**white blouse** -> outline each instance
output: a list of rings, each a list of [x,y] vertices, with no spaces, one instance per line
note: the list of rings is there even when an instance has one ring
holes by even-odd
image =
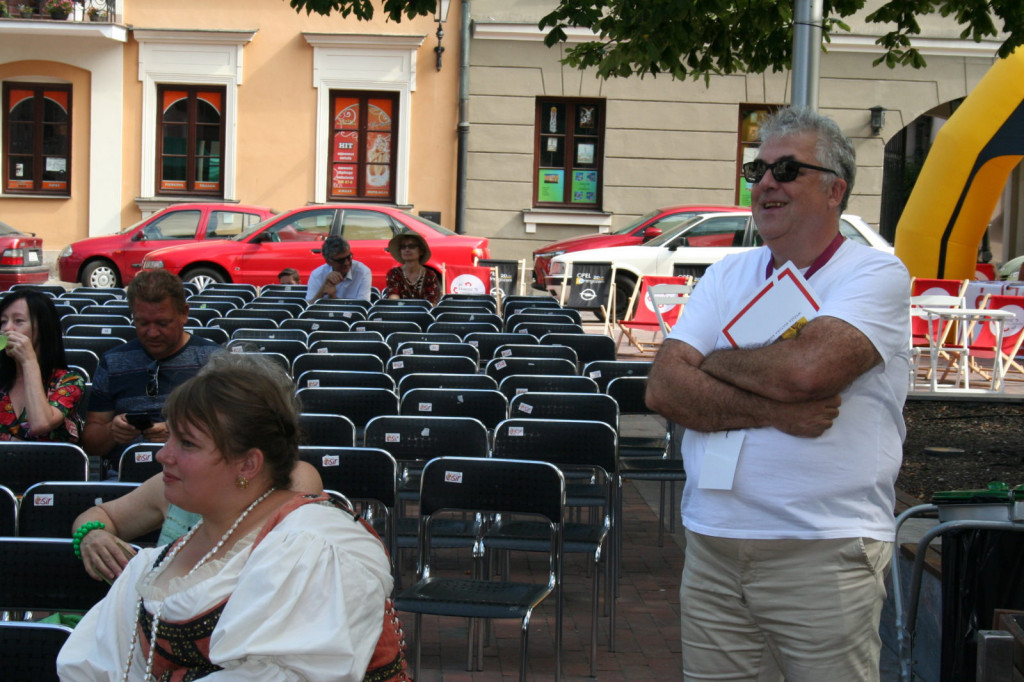
[[[258,529],[241,539],[222,559],[209,561],[190,576],[142,585],[144,577],[164,548],[143,549],[129,564],[102,601],[93,607],[76,627],[57,659],[59,679],[70,681],[121,680],[136,624],[139,595],[151,615],[163,603],[160,621],[185,622],[202,615],[230,596],[210,639],[210,662],[225,668],[204,678],[213,681],[362,680],[381,633],[386,599],[393,587],[388,559],[381,543],[345,512],[318,504],[306,504],[287,515],[250,553]],[[136,646],[129,678],[142,681],[147,661],[140,641]]]

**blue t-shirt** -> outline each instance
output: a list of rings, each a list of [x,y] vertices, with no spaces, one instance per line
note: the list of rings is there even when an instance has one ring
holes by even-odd
[[[209,340],[192,335],[187,343],[176,353],[159,361],[154,360],[136,338],[103,354],[94,375],[88,408],[89,412],[113,412],[117,414],[129,412],[146,412],[156,421],[162,421],[161,411],[168,396],[174,389],[196,374],[202,368],[213,353],[223,350],[221,346]],[[147,386],[155,374],[158,387],[157,395],[151,397],[147,393]],[[110,455],[112,460],[122,449],[119,445]]]

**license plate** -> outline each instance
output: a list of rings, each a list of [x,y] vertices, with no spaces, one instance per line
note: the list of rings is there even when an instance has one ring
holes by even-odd
[[[29,265],[36,265],[41,263],[41,254],[36,251],[29,251],[27,255],[27,261]]]

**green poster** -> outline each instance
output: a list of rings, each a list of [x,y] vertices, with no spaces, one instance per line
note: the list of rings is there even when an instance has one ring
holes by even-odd
[[[572,183],[572,192],[571,203],[583,203],[594,204],[597,200],[597,171],[574,171]]]
[[[564,170],[542,170],[539,171],[538,184],[538,202],[549,202],[562,203],[564,200]]]

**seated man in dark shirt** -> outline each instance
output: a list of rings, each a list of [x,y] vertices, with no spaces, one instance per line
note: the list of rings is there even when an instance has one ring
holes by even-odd
[[[166,442],[169,433],[160,413],[165,400],[174,388],[195,375],[213,353],[222,350],[220,346],[208,340],[194,336],[185,331],[189,308],[183,284],[177,276],[164,269],[143,270],[127,285],[126,292],[138,338],[104,353],[94,374],[84,434],[82,441],[87,453],[107,461],[107,465],[116,467],[121,451],[132,442]],[[136,425],[130,424],[125,414],[149,416],[131,419]]]

